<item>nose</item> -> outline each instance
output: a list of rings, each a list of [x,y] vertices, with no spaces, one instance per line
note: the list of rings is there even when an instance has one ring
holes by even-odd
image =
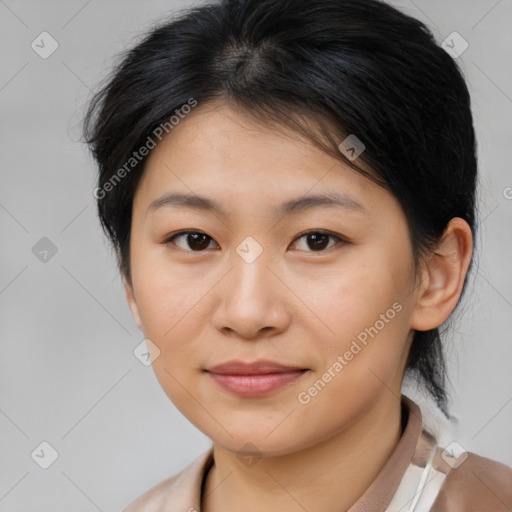
[[[263,252],[256,260],[249,262],[238,254],[233,255],[231,269],[217,288],[218,295],[215,309],[212,316],[213,326],[223,334],[248,340],[254,340],[273,336],[286,330],[290,322],[291,316],[289,308],[290,300],[290,292],[276,275],[276,271],[269,266],[270,261]]]

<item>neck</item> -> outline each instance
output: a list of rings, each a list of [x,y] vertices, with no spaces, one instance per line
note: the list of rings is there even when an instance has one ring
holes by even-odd
[[[214,443],[213,447],[214,463],[206,477],[201,507],[202,512],[232,512],[242,510],[249,512],[265,510],[269,512],[297,512],[303,510],[320,510],[324,512],[347,510],[359,499],[378,474],[396,446],[402,434],[401,399],[392,393],[384,392],[374,406],[355,422],[337,434],[309,448],[276,457],[263,457],[253,465],[248,466],[234,453]]]

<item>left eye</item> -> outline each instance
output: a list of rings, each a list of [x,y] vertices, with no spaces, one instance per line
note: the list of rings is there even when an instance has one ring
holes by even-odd
[[[183,247],[173,241],[185,236],[185,243],[189,248],[193,248],[191,252],[199,252],[209,247],[209,241],[213,241],[213,239],[204,233],[196,231],[184,231],[174,235],[166,240],[165,243],[169,243],[171,242],[183,249],[188,250],[186,247]]]
[[[333,246],[329,246],[329,239],[335,239],[341,243],[345,242],[339,237],[335,235],[328,232],[318,231],[310,231],[303,234],[295,240],[299,240],[305,239],[308,247],[312,248],[312,251],[307,252],[320,252]]]

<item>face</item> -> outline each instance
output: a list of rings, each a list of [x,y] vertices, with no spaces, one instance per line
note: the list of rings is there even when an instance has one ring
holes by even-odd
[[[149,344],[153,367],[160,384],[177,408],[214,442],[234,452],[250,441],[263,453],[271,455],[290,453],[316,444],[345,429],[388,392],[399,396],[415,303],[412,251],[405,216],[394,196],[338,160],[332,158],[295,133],[258,124],[226,104],[198,105],[151,153],[134,198],[131,237],[132,286],[126,288],[130,307]],[[245,387],[245,393],[227,389],[208,370],[227,361],[255,362],[263,359],[304,371],[283,374],[279,387],[263,390],[262,378],[233,378],[231,382]],[[219,206],[216,211],[205,202],[170,201],[169,194],[195,194]],[[304,199],[319,195],[339,198],[339,205]],[[301,200],[286,210],[283,205]]]

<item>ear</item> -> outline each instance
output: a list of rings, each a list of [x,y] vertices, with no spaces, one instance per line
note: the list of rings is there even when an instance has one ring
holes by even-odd
[[[133,316],[139,329],[142,331],[140,317],[133,289],[132,284],[128,282],[126,278],[123,278],[123,282],[125,291],[125,295],[129,306]]]
[[[472,231],[467,222],[457,217],[451,219],[436,250],[430,254],[422,265],[421,276],[421,284],[419,288],[416,302],[411,320],[411,328],[420,331],[430,330],[440,326],[449,316],[456,306],[460,296],[464,282],[471,260],[473,245]]]

